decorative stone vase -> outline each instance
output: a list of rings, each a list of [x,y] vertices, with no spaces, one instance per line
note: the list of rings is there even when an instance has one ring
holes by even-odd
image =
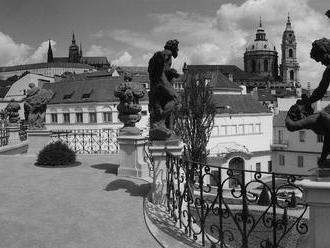
[[[120,99],[120,103],[117,107],[119,113],[118,117],[120,121],[124,123],[124,127],[120,129],[120,135],[140,135],[141,130],[135,127],[135,123],[137,123],[141,118],[140,110],[142,109],[139,103],[139,99],[145,95],[145,91],[142,85],[138,83],[132,82],[124,82],[119,85],[115,90],[114,95]]]

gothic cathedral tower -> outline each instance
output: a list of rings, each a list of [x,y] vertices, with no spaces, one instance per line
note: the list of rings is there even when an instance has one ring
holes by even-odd
[[[71,63],[79,63],[80,59],[79,48],[77,44],[76,43],[74,32],[72,38],[72,43],[69,48],[69,57],[68,62]]]
[[[288,16],[288,18],[285,31],[283,32],[281,48],[282,48],[282,58],[280,68],[280,72],[283,83],[288,83],[293,85],[296,86],[296,84],[299,80],[299,64],[297,60],[296,52],[296,48],[297,44],[294,32],[291,26],[290,16]]]

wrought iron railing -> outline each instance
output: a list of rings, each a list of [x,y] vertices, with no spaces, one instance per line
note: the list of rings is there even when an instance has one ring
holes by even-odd
[[[82,129],[80,130],[65,130],[53,131],[51,137],[51,142],[61,141],[65,143],[78,154],[119,154],[119,145],[117,139],[118,133],[118,129]]]
[[[0,128],[0,147],[4,146],[8,144],[9,136],[9,134],[6,128]]]
[[[305,216],[308,206],[301,198],[302,190],[296,183],[300,176],[267,172],[254,171],[226,168],[192,162],[167,153],[167,208],[172,218],[187,235],[201,242],[203,246],[218,247],[240,247],[244,248],[255,247],[269,248],[288,247],[295,247],[300,235],[307,233],[308,229],[307,220]]]

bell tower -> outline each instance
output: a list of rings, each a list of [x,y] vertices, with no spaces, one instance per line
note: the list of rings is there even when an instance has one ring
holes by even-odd
[[[292,28],[291,23],[290,17],[288,14],[288,17],[285,31],[283,32],[281,48],[282,50],[282,55],[280,68],[281,76],[283,83],[289,83],[295,86],[298,81],[299,83],[299,68],[300,68],[299,64],[297,60],[296,51],[297,44],[294,32]]]

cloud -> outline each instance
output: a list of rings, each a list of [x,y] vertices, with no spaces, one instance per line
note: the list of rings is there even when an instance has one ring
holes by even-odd
[[[132,57],[126,50],[120,57],[116,59],[111,62],[112,65],[121,66],[132,66],[133,64]]]
[[[11,37],[1,32],[0,33],[0,65],[4,66],[8,65],[23,64],[27,57],[30,52],[31,48],[29,45],[22,43],[18,43],[14,41]]]
[[[27,58],[26,63],[35,63],[46,62],[47,60],[47,56],[49,45],[49,41],[43,41],[36,50]],[[50,40],[51,46],[54,54],[56,42],[52,40]]]
[[[87,56],[104,56],[111,57],[113,53],[113,50],[109,48],[101,47],[103,46],[93,44],[87,51],[85,54],[82,55]]]
[[[281,60],[281,41],[286,22],[288,11],[290,14],[297,41],[297,54],[300,65],[300,80],[305,86],[308,81],[312,82],[312,86],[316,86],[321,77],[323,67],[311,59],[309,54],[313,40],[326,36],[330,33],[330,26],[328,18],[323,13],[319,13],[309,6],[308,0],[248,0],[241,4],[229,3],[220,5],[213,15],[204,16],[198,14],[178,11],[174,13],[158,14],[152,14],[148,16],[153,24],[153,28],[146,32],[140,32],[129,30],[115,30],[101,31],[95,34],[96,37],[109,37],[124,44],[125,50],[133,48],[135,52],[129,63],[147,63],[149,55],[162,48],[167,39],[176,39],[180,41],[178,58],[173,61],[175,67],[180,70],[184,62],[200,64],[234,64],[243,69],[243,56],[246,45],[254,40],[256,29],[259,24],[259,15],[261,17],[268,39],[274,43],[279,54],[279,64]]]

